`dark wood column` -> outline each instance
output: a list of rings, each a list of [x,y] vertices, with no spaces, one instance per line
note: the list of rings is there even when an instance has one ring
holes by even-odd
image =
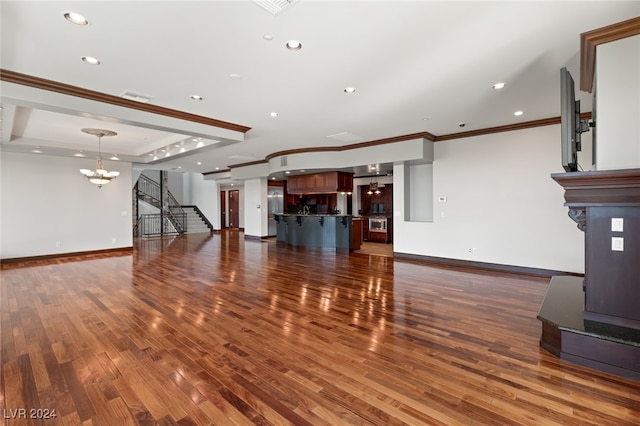
[[[585,277],[553,276],[537,317],[542,323],[540,346],[562,359],[640,381],[640,251],[640,169],[620,170],[553,174],[552,178],[565,189],[565,204],[569,209],[569,215],[585,233]]]
[[[640,224],[640,169],[620,170],[553,174],[552,178],[565,189],[565,204],[569,209],[569,216],[577,222],[579,228],[585,232],[585,319],[627,327],[640,329]]]

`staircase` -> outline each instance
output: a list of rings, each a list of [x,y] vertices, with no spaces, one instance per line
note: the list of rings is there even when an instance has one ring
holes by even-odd
[[[170,192],[166,193],[166,202],[167,208],[162,211],[162,190],[160,184],[141,174],[134,188],[135,196],[138,202],[142,201],[152,206],[159,211],[159,213],[138,215],[138,219],[134,231],[134,235],[145,236],[150,236],[170,234],[199,233],[208,233],[213,230],[213,226],[199,209],[197,206],[181,206]]]
[[[204,218],[202,214],[198,208],[194,206],[182,206],[182,209],[186,215],[186,229],[184,233],[190,234],[195,233],[209,233],[212,229],[211,224]]]

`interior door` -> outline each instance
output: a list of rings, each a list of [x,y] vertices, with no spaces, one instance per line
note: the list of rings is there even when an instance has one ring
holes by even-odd
[[[220,219],[221,227],[222,229],[227,228],[226,213],[226,200],[227,192],[225,191],[220,191]]]
[[[230,190],[229,193],[229,228],[239,228],[239,190]]]

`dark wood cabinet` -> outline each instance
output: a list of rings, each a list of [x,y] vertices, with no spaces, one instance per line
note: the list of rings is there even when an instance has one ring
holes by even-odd
[[[388,216],[392,215],[393,209],[393,184],[384,184],[386,185],[379,188],[380,192],[379,194],[366,194],[369,189],[369,185],[360,185],[360,195],[362,215],[368,216],[369,215],[379,215]]]
[[[363,236],[363,241],[369,241],[369,222],[367,217],[364,217],[362,223],[363,221],[363,232],[362,230]]]
[[[390,243],[393,239],[393,221],[391,217],[381,218],[375,218],[371,217],[367,219],[367,222],[371,222],[368,227],[368,241],[373,242]]]
[[[359,218],[352,218],[352,243],[351,250],[359,250],[361,247],[363,239],[363,224],[366,220]]]
[[[353,192],[353,173],[339,172],[335,172],[328,172],[291,176],[287,177],[287,192],[291,194],[318,194],[342,192]]]

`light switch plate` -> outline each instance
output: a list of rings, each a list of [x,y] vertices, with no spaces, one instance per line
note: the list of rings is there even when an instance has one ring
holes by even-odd
[[[624,238],[620,237],[612,237],[611,242],[611,250],[614,251],[624,251]]]
[[[611,218],[611,231],[616,232],[623,232],[624,224],[624,219],[622,218]]]

